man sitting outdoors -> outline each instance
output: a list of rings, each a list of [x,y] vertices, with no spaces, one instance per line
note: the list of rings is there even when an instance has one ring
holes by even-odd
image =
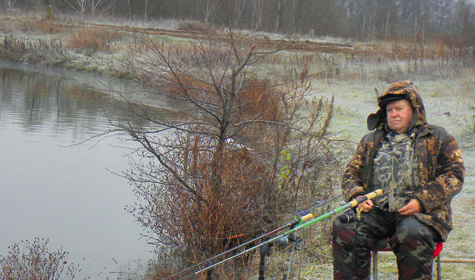
[[[465,171],[460,149],[454,138],[443,128],[427,123],[424,106],[418,89],[411,81],[392,83],[378,99],[379,110],[367,118],[368,129],[373,131],[363,137],[359,143],[354,155],[346,167],[342,182],[342,188],[347,201],[377,189],[383,189],[383,195],[360,204],[357,208],[362,217],[355,222],[343,223],[336,219],[334,225],[332,235],[334,279],[370,279],[370,250],[380,238],[389,238],[389,244],[396,256],[399,275],[399,279],[432,279],[433,252],[437,242],[445,241],[452,227],[452,212],[450,204],[453,197],[461,191]]]

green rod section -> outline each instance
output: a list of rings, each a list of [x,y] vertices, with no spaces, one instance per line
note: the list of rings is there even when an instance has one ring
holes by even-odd
[[[367,200],[370,200],[377,196],[381,195],[383,191],[379,189],[375,191],[367,194],[357,199],[355,199],[344,205],[313,219],[302,224],[288,231],[283,233],[283,235],[287,235],[296,231],[303,228],[307,227],[325,219],[334,214],[336,214],[347,210],[357,206],[359,204]]]
[[[239,256],[261,247],[266,244],[270,243],[280,238],[290,234],[300,229],[307,227],[325,219],[334,214],[350,209],[367,200],[370,200],[377,196],[381,195],[383,191],[379,189],[375,191],[367,194],[357,199],[354,199],[348,203],[344,205],[322,215],[304,223],[294,228],[272,238],[255,246],[223,260],[214,264],[208,266],[200,270],[196,271],[193,275],[203,272],[212,268],[227,261],[231,260]]]

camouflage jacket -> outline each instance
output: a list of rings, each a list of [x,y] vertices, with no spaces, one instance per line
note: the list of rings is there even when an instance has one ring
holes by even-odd
[[[405,88],[402,94],[406,94],[411,101],[415,110],[413,125],[416,131],[415,148],[415,154],[418,158],[421,184],[418,188],[409,190],[404,186],[399,186],[400,193],[406,193],[408,197],[417,199],[421,206],[421,212],[415,214],[418,220],[438,230],[443,242],[452,228],[452,212],[450,204],[453,197],[461,191],[465,171],[460,149],[454,137],[447,132],[444,128],[427,124],[425,117],[425,113],[421,98],[416,87],[412,85],[409,89]],[[342,182],[342,188],[347,200],[361,194],[365,194],[373,190],[372,176],[374,159],[388,130],[385,120],[384,108],[368,117],[368,127],[375,126],[375,131],[365,135],[358,145],[354,155],[346,167]]]

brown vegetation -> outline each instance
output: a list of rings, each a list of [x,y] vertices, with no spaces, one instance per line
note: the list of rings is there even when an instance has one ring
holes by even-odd
[[[8,254],[4,257],[0,255],[0,279],[10,280],[17,279],[31,280],[42,279],[47,280],[70,279],[74,279],[76,274],[79,270],[77,266],[68,263],[67,258],[68,253],[60,249],[56,251],[50,252],[47,246],[50,240],[46,239],[35,238],[33,242],[25,241],[21,242],[20,244],[16,243],[9,247]]]
[[[356,78],[365,78],[365,62],[381,65],[388,65],[392,62],[404,61],[408,69],[381,69],[382,76],[403,76],[407,72],[423,72],[427,69],[467,66],[473,64],[475,53],[473,48],[466,48],[454,37],[434,37],[431,41],[428,37],[422,41],[416,37],[408,37],[404,39],[395,39],[387,42],[381,41],[362,43],[332,43],[309,40],[292,39],[273,39],[263,36],[240,35],[239,31],[235,33],[236,44],[249,47],[254,45],[261,50],[285,50],[291,53],[271,55],[261,58],[260,63],[271,64],[281,63],[290,67],[302,64],[305,58],[311,65],[309,75],[320,78],[351,77]],[[145,47],[150,39],[164,35],[176,38],[188,39],[192,41],[213,39],[215,43],[226,44],[227,35],[218,30],[208,31],[194,28],[190,31],[184,30],[168,30],[157,28],[142,28],[104,24],[73,25],[63,22],[53,22],[35,19],[10,19],[0,22],[0,29],[7,34],[0,42],[0,57],[8,60],[58,66],[62,64],[68,68],[68,61],[75,60],[75,54],[70,52],[69,48],[88,51],[87,55],[94,56],[97,51],[116,54],[120,60],[124,52],[129,56],[144,56],[154,49]],[[197,47],[179,41],[171,42],[163,37],[160,48],[172,48],[176,56],[179,56],[182,62],[189,60],[200,63],[196,58]],[[112,69],[107,65],[87,65],[92,61],[84,61],[74,65],[80,69],[99,71],[111,71],[121,76],[138,78],[141,73],[136,72],[133,65]],[[48,34],[48,38],[36,39],[45,42],[40,44],[35,43],[17,32]],[[224,63],[227,59],[215,51],[215,63]],[[9,48],[7,41],[15,42],[18,47]],[[48,54],[51,44],[57,45],[54,52]],[[55,57],[49,60],[44,56]],[[460,60],[464,65],[456,64]]]
[[[112,42],[121,38],[121,34],[115,30],[109,30],[102,28],[81,28],[74,31],[68,42],[68,46],[75,49],[82,50],[88,50],[97,51],[108,52],[112,51],[111,41]]]
[[[206,40],[200,39],[178,53],[167,45],[153,39],[149,41],[147,59],[133,58],[128,64],[133,65],[141,81],[156,88],[158,92],[168,94],[186,104],[185,116],[168,122],[159,116],[146,115],[148,119],[157,124],[166,135],[148,131],[138,130],[128,126],[118,125],[144,148],[137,151],[143,160],[132,165],[127,177],[136,188],[138,197],[144,202],[131,210],[150,232],[150,237],[161,247],[166,246],[167,251],[161,251],[162,262],[156,267],[163,273],[172,273],[183,267],[203,260],[261,234],[290,213],[294,213],[295,206],[306,207],[311,203],[305,195],[309,190],[315,197],[326,198],[334,193],[332,189],[325,190],[324,181],[328,182],[334,174],[324,163],[334,162],[330,148],[332,138],[326,133],[332,116],[333,104],[322,100],[307,108],[308,114],[302,115],[298,113],[307,103],[306,97],[309,93],[308,64],[304,63],[296,78],[280,85],[253,75],[250,65],[269,53],[256,54],[253,47],[249,50],[236,43],[230,34],[225,43],[217,43],[213,35]],[[220,278],[247,278],[240,269],[230,269],[229,263],[216,272]],[[246,261],[246,256],[237,260],[236,266]],[[283,152],[293,156],[281,158]],[[320,180],[323,185],[316,185]]]

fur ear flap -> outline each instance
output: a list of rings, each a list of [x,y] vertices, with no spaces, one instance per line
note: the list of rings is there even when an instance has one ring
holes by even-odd
[[[370,114],[367,118],[367,126],[370,131],[375,129],[383,120],[382,121],[383,114],[382,110],[379,110],[375,113]]]

